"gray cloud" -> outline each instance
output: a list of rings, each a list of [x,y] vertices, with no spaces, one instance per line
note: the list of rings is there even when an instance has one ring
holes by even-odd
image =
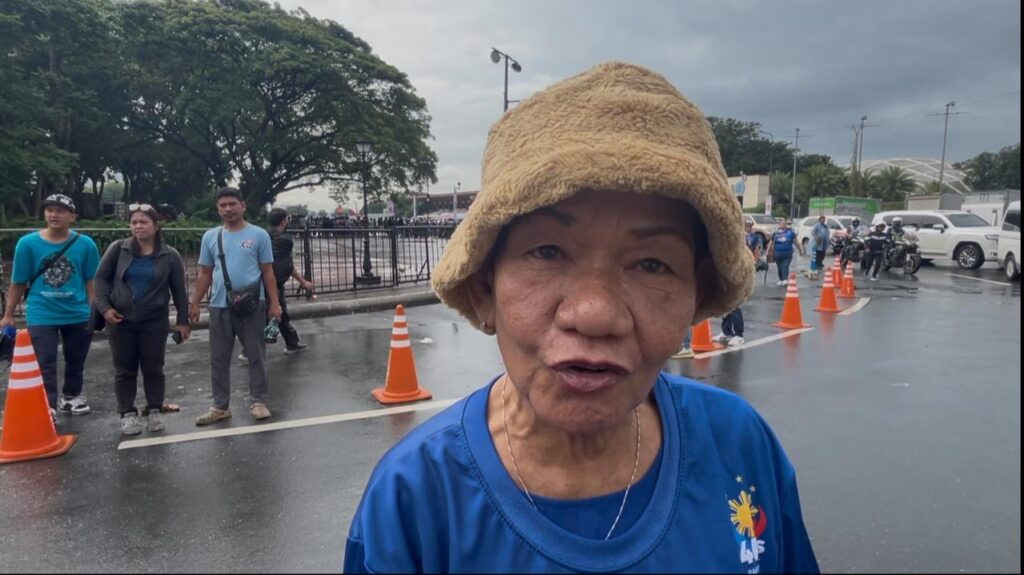
[[[503,68],[487,59],[492,45],[516,57],[524,68],[522,74],[509,74],[509,98],[518,100],[558,80],[610,59],[629,61],[662,73],[708,114],[759,122],[778,139],[791,138],[795,127],[801,128],[801,150],[831,155],[838,163],[849,162],[853,133],[847,127],[866,114],[874,126],[865,133],[864,158],[939,157],[942,141],[942,118],[927,115],[942,111],[944,102],[957,100],[954,110],[965,113],[951,118],[947,160],[958,161],[1020,141],[1020,2],[1007,0],[723,1],[524,1],[497,3],[472,1],[420,2],[414,0],[367,2],[328,0],[286,0],[280,4],[289,9],[300,6],[316,17],[334,19],[368,42],[383,59],[408,74],[433,115],[433,145],[439,156],[437,193],[450,192],[458,180],[464,190],[478,188],[480,160],[488,128],[501,115]]]

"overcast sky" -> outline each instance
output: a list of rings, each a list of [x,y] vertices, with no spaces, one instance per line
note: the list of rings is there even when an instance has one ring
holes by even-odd
[[[1016,0],[870,0],[846,1],[660,0],[514,1],[322,0],[282,0],[285,9],[301,7],[315,17],[335,20],[369,43],[377,55],[406,74],[429,108],[439,182],[428,191],[449,194],[458,181],[464,190],[478,190],[482,152],[489,127],[502,115],[503,67],[488,59],[492,46],[519,60],[523,72],[509,76],[509,99],[521,99],[557,81],[605,61],[620,60],[642,65],[662,73],[707,114],[758,122],[778,140],[791,139],[798,126],[802,152],[828,154],[840,165],[849,164],[853,143],[851,125],[868,115],[863,148],[864,159],[941,156],[943,121],[944,104],[954,99],[945,156],[950,163],[1020,142],[1020,3]],[[334,204],[324,192],[282,194],[279,203],[304,203],[315,209],[331,209]]]

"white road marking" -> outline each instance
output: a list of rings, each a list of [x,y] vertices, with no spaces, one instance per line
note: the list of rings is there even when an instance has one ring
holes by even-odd
[[[460,399],[447,399],[402,406],[325,416],[311,417],[298,420],[203,431],[172,435],[162,437],[122,441],[118,446],[118,450],[137,448],[240,435],[303,427],[378,417],[396,414],[446,408]]]
[[[698,353],[694,355],[694,359],[698,359],[707,358],[762,345],[806,332],[814,329],[812,327],[793,330],[789,330],[782,333],[746,342],[741,345],[708,352]]]
[[[976,277],[950,273],[949,276],[983,282],[1001,286],[1006,287],[1012,287],[1013,284],[1002,282],[995,281]]]
[[[846,316],[851,315],[864,308],[871,300],[871,298],[867,297],[866,298],[862,298],[855,304],[839,313],[839,315]]]

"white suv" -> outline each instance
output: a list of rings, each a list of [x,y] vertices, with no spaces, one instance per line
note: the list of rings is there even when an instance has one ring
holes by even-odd
[[[975,270],[981,267],[985,261],[998,262],[997,244],[999,237],[999,228],[994,227],[977,215],[962,211],[936,210],[932,211],[896,211],[882,212],[875,215],[872,222],[873,226],[881,222],[889,226],[896,215],[902,218],[904,227],[914,231],[918,237],[918,245],[923,261],[945,258],[954,260],[963,269]]]
[[[1021,261],[1020,246],[1021,206],[1019,201],[1010,203],[1005,212],[1003,218],[1002,228],[999,234],[998,247],[998,261],[1003,265],[1007,277],[1010,281],[1020,279]]]

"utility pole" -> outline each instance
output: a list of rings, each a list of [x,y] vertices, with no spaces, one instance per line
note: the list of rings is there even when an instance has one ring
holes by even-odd
[[[800,129],[797,127],[795,131],[795,138],[793,162],[792,183],[790,201],[790,212],[789,219],[791,220],[794,218],[796,178],[797,174],[797,159],[799,152],[799,137]]]
[[[940,197],[943,192],[943,188],[944,174],[946,145],[947,141],[948,125],[949,112],[950,108],[955,106],[955,101],[949,101],[945,106],[945,116],[944,125],[943,142],[940,162],[939,187],[938,185]]]

